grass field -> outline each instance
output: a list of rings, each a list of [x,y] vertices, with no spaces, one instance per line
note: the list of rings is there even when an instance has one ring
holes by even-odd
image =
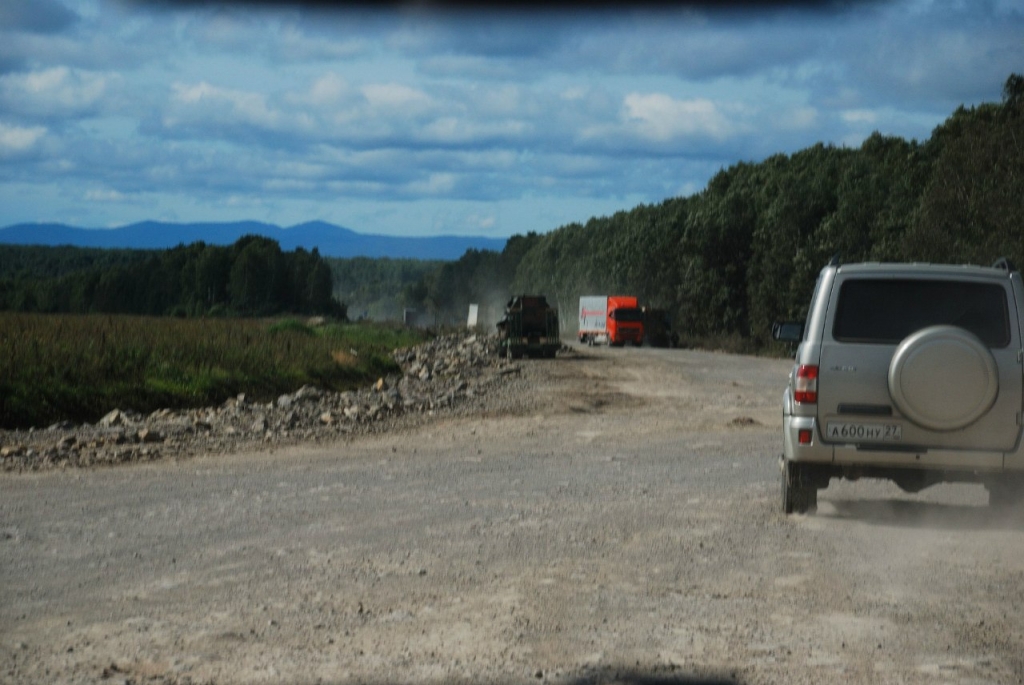
[[[422,334],[406,329],[369,324],[333,324],[312,328],[298,320],[184,319],[99,315],[38,315],[0,312],[0,428],[42,427],[61,420],[93,422],[113,408],[146,412],[162,408],[183,408],[217,404],[242,392],[254,400],[265,400],[308,384],[334,390],[353,389],[398,368],[390,357],[391,350],[421,342]]]

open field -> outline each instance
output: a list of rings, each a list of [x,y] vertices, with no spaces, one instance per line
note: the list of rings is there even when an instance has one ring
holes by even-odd
[[[217,404],[242,392],[257,400],[294,390],[307,383],[331,390],[345,390],[364,385],[396,367],[389,354],[395,348],[414,344],[423,339],[413,331],[369,325],[340,324],[312,327],[295,320],[217,319],[186,319],[101,315],[44,315],[0,313],[0,428],[42,427],[58,421],[94,421],[115,407],[141,412]]]

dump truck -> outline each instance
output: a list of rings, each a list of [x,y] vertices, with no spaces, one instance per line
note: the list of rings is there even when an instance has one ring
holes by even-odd
[[[579,318],[578,339],[580,343],[590,345],[606,343],[612,346],[621,346],[630,341],[635,346],[642,346],[644,337],[643,312],[639,307],[637,298],[633,296],[582,296],[579,302]]]
[[[543,295],[517,295],[508,300],[503,318],[497,323],[498,335],[498,355],[513,358],[520,358],[524,356],[553,358],[561,347],[557,309],[550,306]]]

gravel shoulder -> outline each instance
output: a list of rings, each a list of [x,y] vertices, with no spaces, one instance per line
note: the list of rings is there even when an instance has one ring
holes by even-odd
[[[835,483],[821,493],[817,515],[784,517],[778,501],[779,401],[790,362],[694,351],[579,348],[556,359],[498,367],[471,397],[368,429],[258,444],[108,467],[24,469],[0,474],[0,681],[87,683],[662,683],[1024,682],[1024,525],[992,514],[981,486],[938,486],[913,497],[881,482]]]

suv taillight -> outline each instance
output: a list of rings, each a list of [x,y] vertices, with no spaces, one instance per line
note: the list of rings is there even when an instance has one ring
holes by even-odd
[[[794,389],[794,399],[797,404],[815,404],[817,401],[817,392],[818,366],[814,365],[801,365],[797,368],[796,379]]]

